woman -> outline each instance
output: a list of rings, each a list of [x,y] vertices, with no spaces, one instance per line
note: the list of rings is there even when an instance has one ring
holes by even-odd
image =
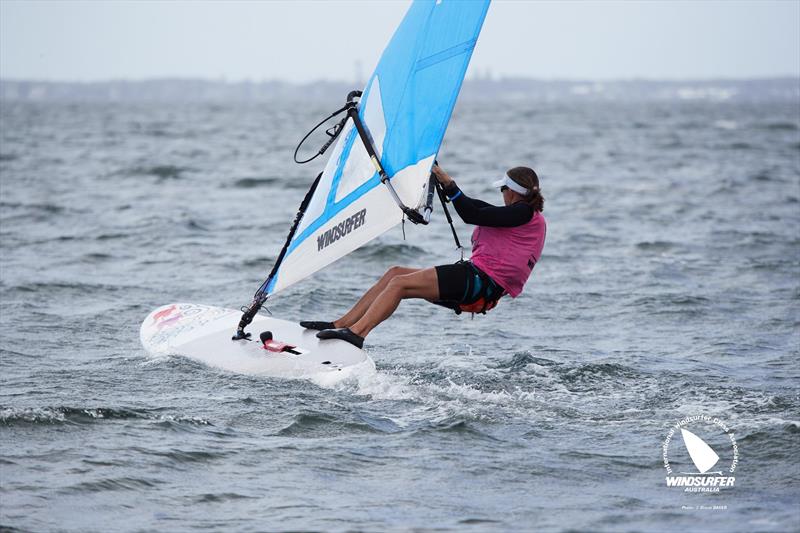
[[[321,330],[316,335],[322,339],[342,339],[360,348],[370,331],[394,312],[402,299],[421,298],[453,308],[458,311],[483,312],[494,307],[498,299],[507,293],[513,298],[518,296],[541,254],[546,235],[546,221],[542,215],[544,199],[540,192],[538,176],[531,168],[517,167],[508,170],[504,177],[492,184],[502,192],[504,205],[499,207],[465,196],[450,176],[435,164],[432,170],[463,222],[477,226],[472,236],[473,252],[469,261],[423,269],[396,266],[389,269],[344,316],[332,322],[299,322],[304,328]]]

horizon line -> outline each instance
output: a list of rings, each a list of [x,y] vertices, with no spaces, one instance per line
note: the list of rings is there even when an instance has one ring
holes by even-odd
[[[275,83],[300,86],[322,83],[349,84],[366,82],[341,79],[319,78],[306,81],[297,81],[279,78],[270,78],[252,79],[246,78],[228,79],[224,76],[218,77],[186,76],[157,76],[137,78],[107,78],[90,80],[49,79],[10,77],[0,77],[0,82],[56,84],[74,84],[83,85],[117,83],[178,82],[198,82],[232,84],[260,84]],[[567,83],[626,83],[635,82],[658,83],[715,82],[793,81],[800,83],[800,73],[796,74],[780,74],[765,76],[735,77],[721,76],[674,78],[642,77],[594,78],[550,77],[507,76],[473,76],[465,78],[464,82],[483,82],[526,81],[552,83],[556,82]]]

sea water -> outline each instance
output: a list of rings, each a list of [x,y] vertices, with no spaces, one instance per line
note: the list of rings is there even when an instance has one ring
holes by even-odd
[[[662,102],[550,103],[518,101],[460,102],[438,160],[470,196],[501,203],[490,182],[512,165],[532,165],[540,174],[548,224],[547,246],[523,294],[475,318],[410,300],[366,339],[376,370],[334,379],[284,380],[227,373],[178,357],[149,358],[139,344],[138,326],[150,310],[167,302],[186,301],[236,308],[248,303],[277,256],[297,207],[323,162],[300,166],[290,163],[294,146],[308,128],[340,102],[235,104],[41,104],[4,102],[0,111],[0,526],[22,531],[262,531],[266,530],[615,531],[788,531],[800,529],[800,113],[798,103]],[[426,267],[459,259],[439,207],[430,227],[399,227],[282,294],[267,305],[275,316],[292,320],[337,318],[391,265]],[[735,436],[738,452],[734,486],[715,493],[693,493],[667,486],[662,444],[678,422],[694,415],[720,420]],[[668,449],[676,472],[693,468],[678,435]],[[727,469],[732,448],[710,441]],[[469,243],[470,228],[457,221],[461,242]]]

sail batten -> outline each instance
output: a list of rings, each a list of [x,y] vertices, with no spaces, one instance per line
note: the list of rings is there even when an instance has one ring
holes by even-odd
[[[413,209],[424,204],[430,171],[440,146],[489,5],[489,0],[462,2],[443,0],[417,0],[411,6],[389,42],[365,87],[359,103],[358,116],[369,134],[376,154],[400,202]],[[339,136],[300,224],[288,245],[282,262],[266,287],[267,297],[303,279],[375,238],[399,223],[404,216],[388,189],[384,187],[351,118]]]
[[[420,71],[457,55],[464,53],[473,49],[478,39],[472,39],[456,45],[448,49],[419,60],[416,65],[416,71]]]

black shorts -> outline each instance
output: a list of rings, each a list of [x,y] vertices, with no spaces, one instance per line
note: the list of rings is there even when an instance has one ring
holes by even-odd
[[[486,274],[482,272],[469,261],[464,261],[453,264],[437,266],[435,268],[437,274],[439,291],[439,301],[469,305],[477,301],[482,297],[489,301],[497,300],[503,293],[503,289]]]

